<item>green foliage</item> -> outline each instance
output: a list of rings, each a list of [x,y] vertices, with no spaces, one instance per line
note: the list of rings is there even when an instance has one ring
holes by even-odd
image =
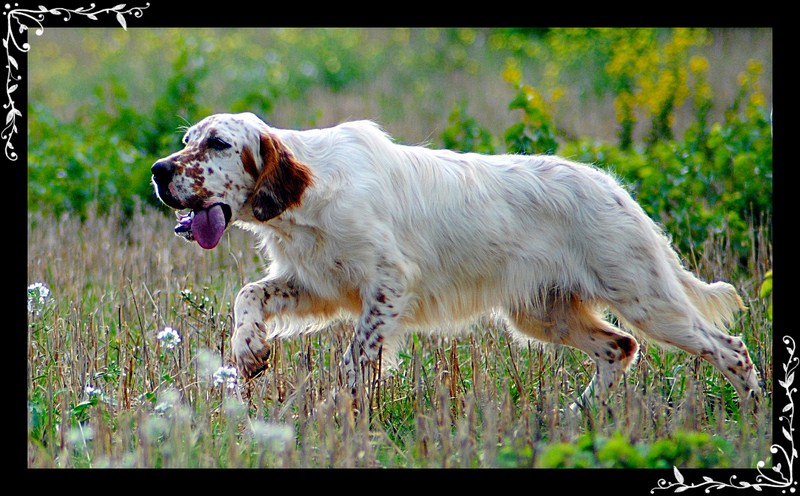
[[[83,214],[89,205],[96,203],[104,207],[119,205],[129,215],[141,201],[157,204],[150,183],[149,164],[175,148],[180,139],[179,128],[174,124],[181,115],[187,122],[202,117],[209,109],[196,104],[197,85],[207,72],[206,66],[189,58],[194,46],[185,42],[172,67],[172,74],[166,81],[163,92],[156,100],[152,110],[142,109],[130,102],[126,86],[115,77],[95,89],[95,99],[105,111],[80,111],[74,124],[64,125],[45,106],[32,102],[29,108],[32,117],[29,127],[29,210],[76,211]]]
[[[515,86],[516,93],[509,104],[509,111],[522,110],[521,120],[507,129],[504,134],[504,139],[508,153],[529,154],[555,154],[558,147],[549,104],[545,101],[542,94],[533,87],[522,83],[520,70],[512,64],[504,71],[504,78]]]
[[[130,210],[137,199],[143,197],[144,187],[149,179],[149,171],[141,167],[142,155],[139,150],[119,136],[99,129],[98,123],[92,121],[85,126],[62,127],[44,107],[32,106],[29,111],[34,118],[29,127],[29,139],[36,145],[29,147],[28,162],[29,192],[29,210],[43,209],[57,212],[70,211],[85,212],[87,205],[97,201],[106,205],[121,203],[126,210]]]
[[[668,437],[649,443],[639,442],[633,443],[617,431],[609,437],[596,436],[590,433],[583,434],[575,443],[555,443],[546,447],[538,458],[536,466],[540,468],[665,468],[689,466],[696,468],[717,468],[731,466],[731,461],[727,453],[731,453],[732,447],[731,443],[725,439],[700,432],[685,432],[679,431]]]
[[[445,148],[465,152],[475,152],[487,154],[493,154],[496,148],[493,137],[489,131],[479,126],[476,119],[468,115],[466,111],[466,102],[463,102],[453,110],[448,118],[448,126],[442,133],[442,140]]]

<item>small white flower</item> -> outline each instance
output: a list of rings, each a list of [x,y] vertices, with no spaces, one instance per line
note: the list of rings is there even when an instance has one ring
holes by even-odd
[[[216,386],[220,385],[224,383],[228,389],[232,389],[236,386],[238,378],[238,374],[236,368],[232,366],[226,367],[219,367],[213,375],[214,379],[214,385]]]
[[[157,338],[160,343],[168,349],[174,349],[181,341],[181,337],[177,331],[170,327],[166,327],[158,333]]]
[[[40,282],[38,282],[28,286],[27,290],[28,312],[36,312],[44,306],[50,295],[50,290],[46,285]]]

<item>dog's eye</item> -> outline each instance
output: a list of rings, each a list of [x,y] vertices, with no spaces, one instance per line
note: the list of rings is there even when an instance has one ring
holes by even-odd
[[[231,145],[218,137],[212,137],[208,139],[207,144],[208,147],[214,150],[220,151],[231,147]]]

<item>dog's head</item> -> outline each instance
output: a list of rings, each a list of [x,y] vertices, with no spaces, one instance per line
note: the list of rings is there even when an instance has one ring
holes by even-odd
[[[174,232],[189,240],[195,240],[202,248],[211,249],[217,245],[227,227],[234,221],[266,222],[300,203],[303,193],[312,183],[312,175],[309,167],[298,161],[264,122],[252,113],[237,114],[215,114],[204,119],[189,129],[183,139],[184,149],[158,161],[151,168],[156,193],[163,203],[177,210],[189,209],[188,213],[181,216]]]

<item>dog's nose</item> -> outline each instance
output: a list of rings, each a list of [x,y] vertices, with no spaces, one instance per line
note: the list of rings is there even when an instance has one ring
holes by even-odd
[[[168,160],[159,160],[151,167],[151,171],[157,184],[165,184],[170,182],[175,172],[175,164]]]

